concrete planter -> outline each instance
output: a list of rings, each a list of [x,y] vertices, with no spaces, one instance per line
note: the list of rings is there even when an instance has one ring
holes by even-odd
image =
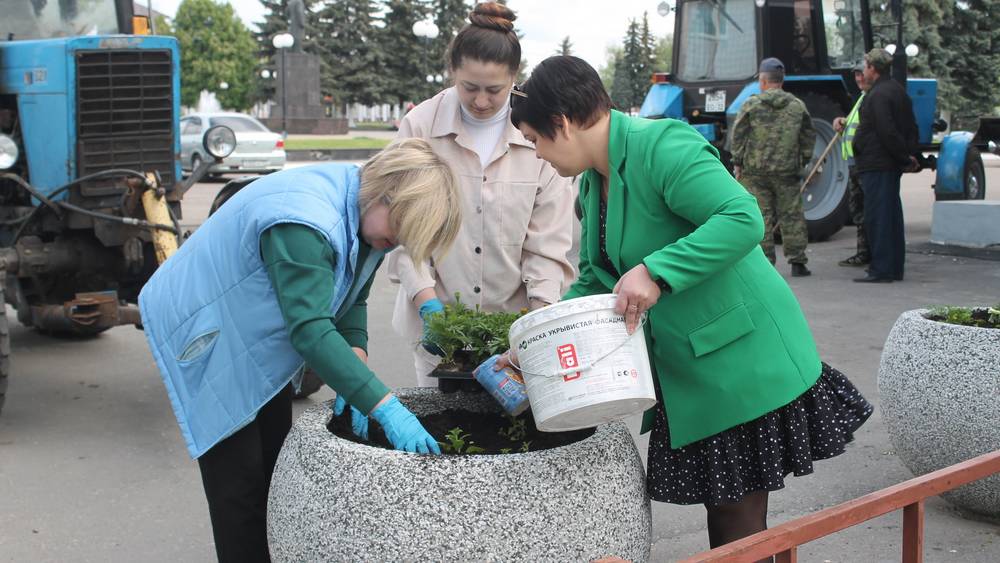
[[[562,447],[523,454],[458,456],[422,456],[377,448],[341,439],[327,431],[330,402],[311,407],[294,423],[277,463],[268,500],[268,533],[271,555],[275,561],[413,561],[432,560],[455,561],[517,560],[524,561],[585,561],[613,554],[636,562],[650,559],[651,516],[641,459],[626,426],[620,422],[602,426],[590,437]],[[487,394],[443,394],[433,389],[399,389],[398,396],[418,417],[454,407],[475,412],[499,412],[499,407]]]
[[[953,325],[926,319],[927,310],[912,310],[900,316],[890,333],[882,354],[878,380],[882,414],[897,453],[905,465],[916,475],[922,475],[1000,448],[1000,330]],[[991,517],[1000,517],[1000,475],[996,475],[943,494],[944,498],[964,510]]]

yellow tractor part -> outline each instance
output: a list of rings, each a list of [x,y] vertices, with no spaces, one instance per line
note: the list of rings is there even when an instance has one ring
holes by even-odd
[[[159,189],[155,176],[151,173],[147,173],[147,182],[149,187],[142,194],[142,202],[148,223],[171,225],[172,221],[164,194]],[[178,248],[178,235],[165,230],[155,229],[151,231],[158,264],[165,262]]]

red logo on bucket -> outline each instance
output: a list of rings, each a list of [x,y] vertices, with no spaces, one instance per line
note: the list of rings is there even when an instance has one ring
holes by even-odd
[[[573,344],[568,344],[557,347],[557,354],[562,368],[567,369],[579,367],[579,361]],[[581,372],[577,372],[574,374],[563,375],[564,381],[569,381],[577,379],[581,376]]]

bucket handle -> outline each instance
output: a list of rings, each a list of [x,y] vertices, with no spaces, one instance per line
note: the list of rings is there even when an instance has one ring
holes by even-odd
[[[602,355],[585,367],[567,368],[552,374],[537,373],[523,370],[512,358],[508,358],[512,367],[522,374],[551,378],[562,377],[573,373],[580,372],[581,374],[590,370],[598,363],[610,356],[627,344],[631,338],[635,335],[639,328],[643,328],[647,320],[648,315],[645,311],[640,317],[640,322],[636,331],[629,335],[620,343],[608,352]]]

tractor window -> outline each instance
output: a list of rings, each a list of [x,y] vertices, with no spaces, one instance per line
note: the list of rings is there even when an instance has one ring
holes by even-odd
[[[0,0],[0,35],[5,41],[9,36],[16,40],[27,39],[41,39],[102,34],[115,34],[119,32],[115,0]]]
[[[681,23],[677,76],[682,81],[742,80],[753,76],[757,70],[758,58],[756,48],[755,9],[754,0],[689,0],[679,4]]]
[[[820,71],[817,58],[812,4],[814,0],[768,0],[767,5],[767,30],[765,35],[771,55],[780,59],[785,65],[787,75],[812,74]]]
[[[864,36],[861,24],[862,16],[860,2],[865,0],[823,0],[823,18],[830,69],[851,68],[863,59],[864,52]]]

